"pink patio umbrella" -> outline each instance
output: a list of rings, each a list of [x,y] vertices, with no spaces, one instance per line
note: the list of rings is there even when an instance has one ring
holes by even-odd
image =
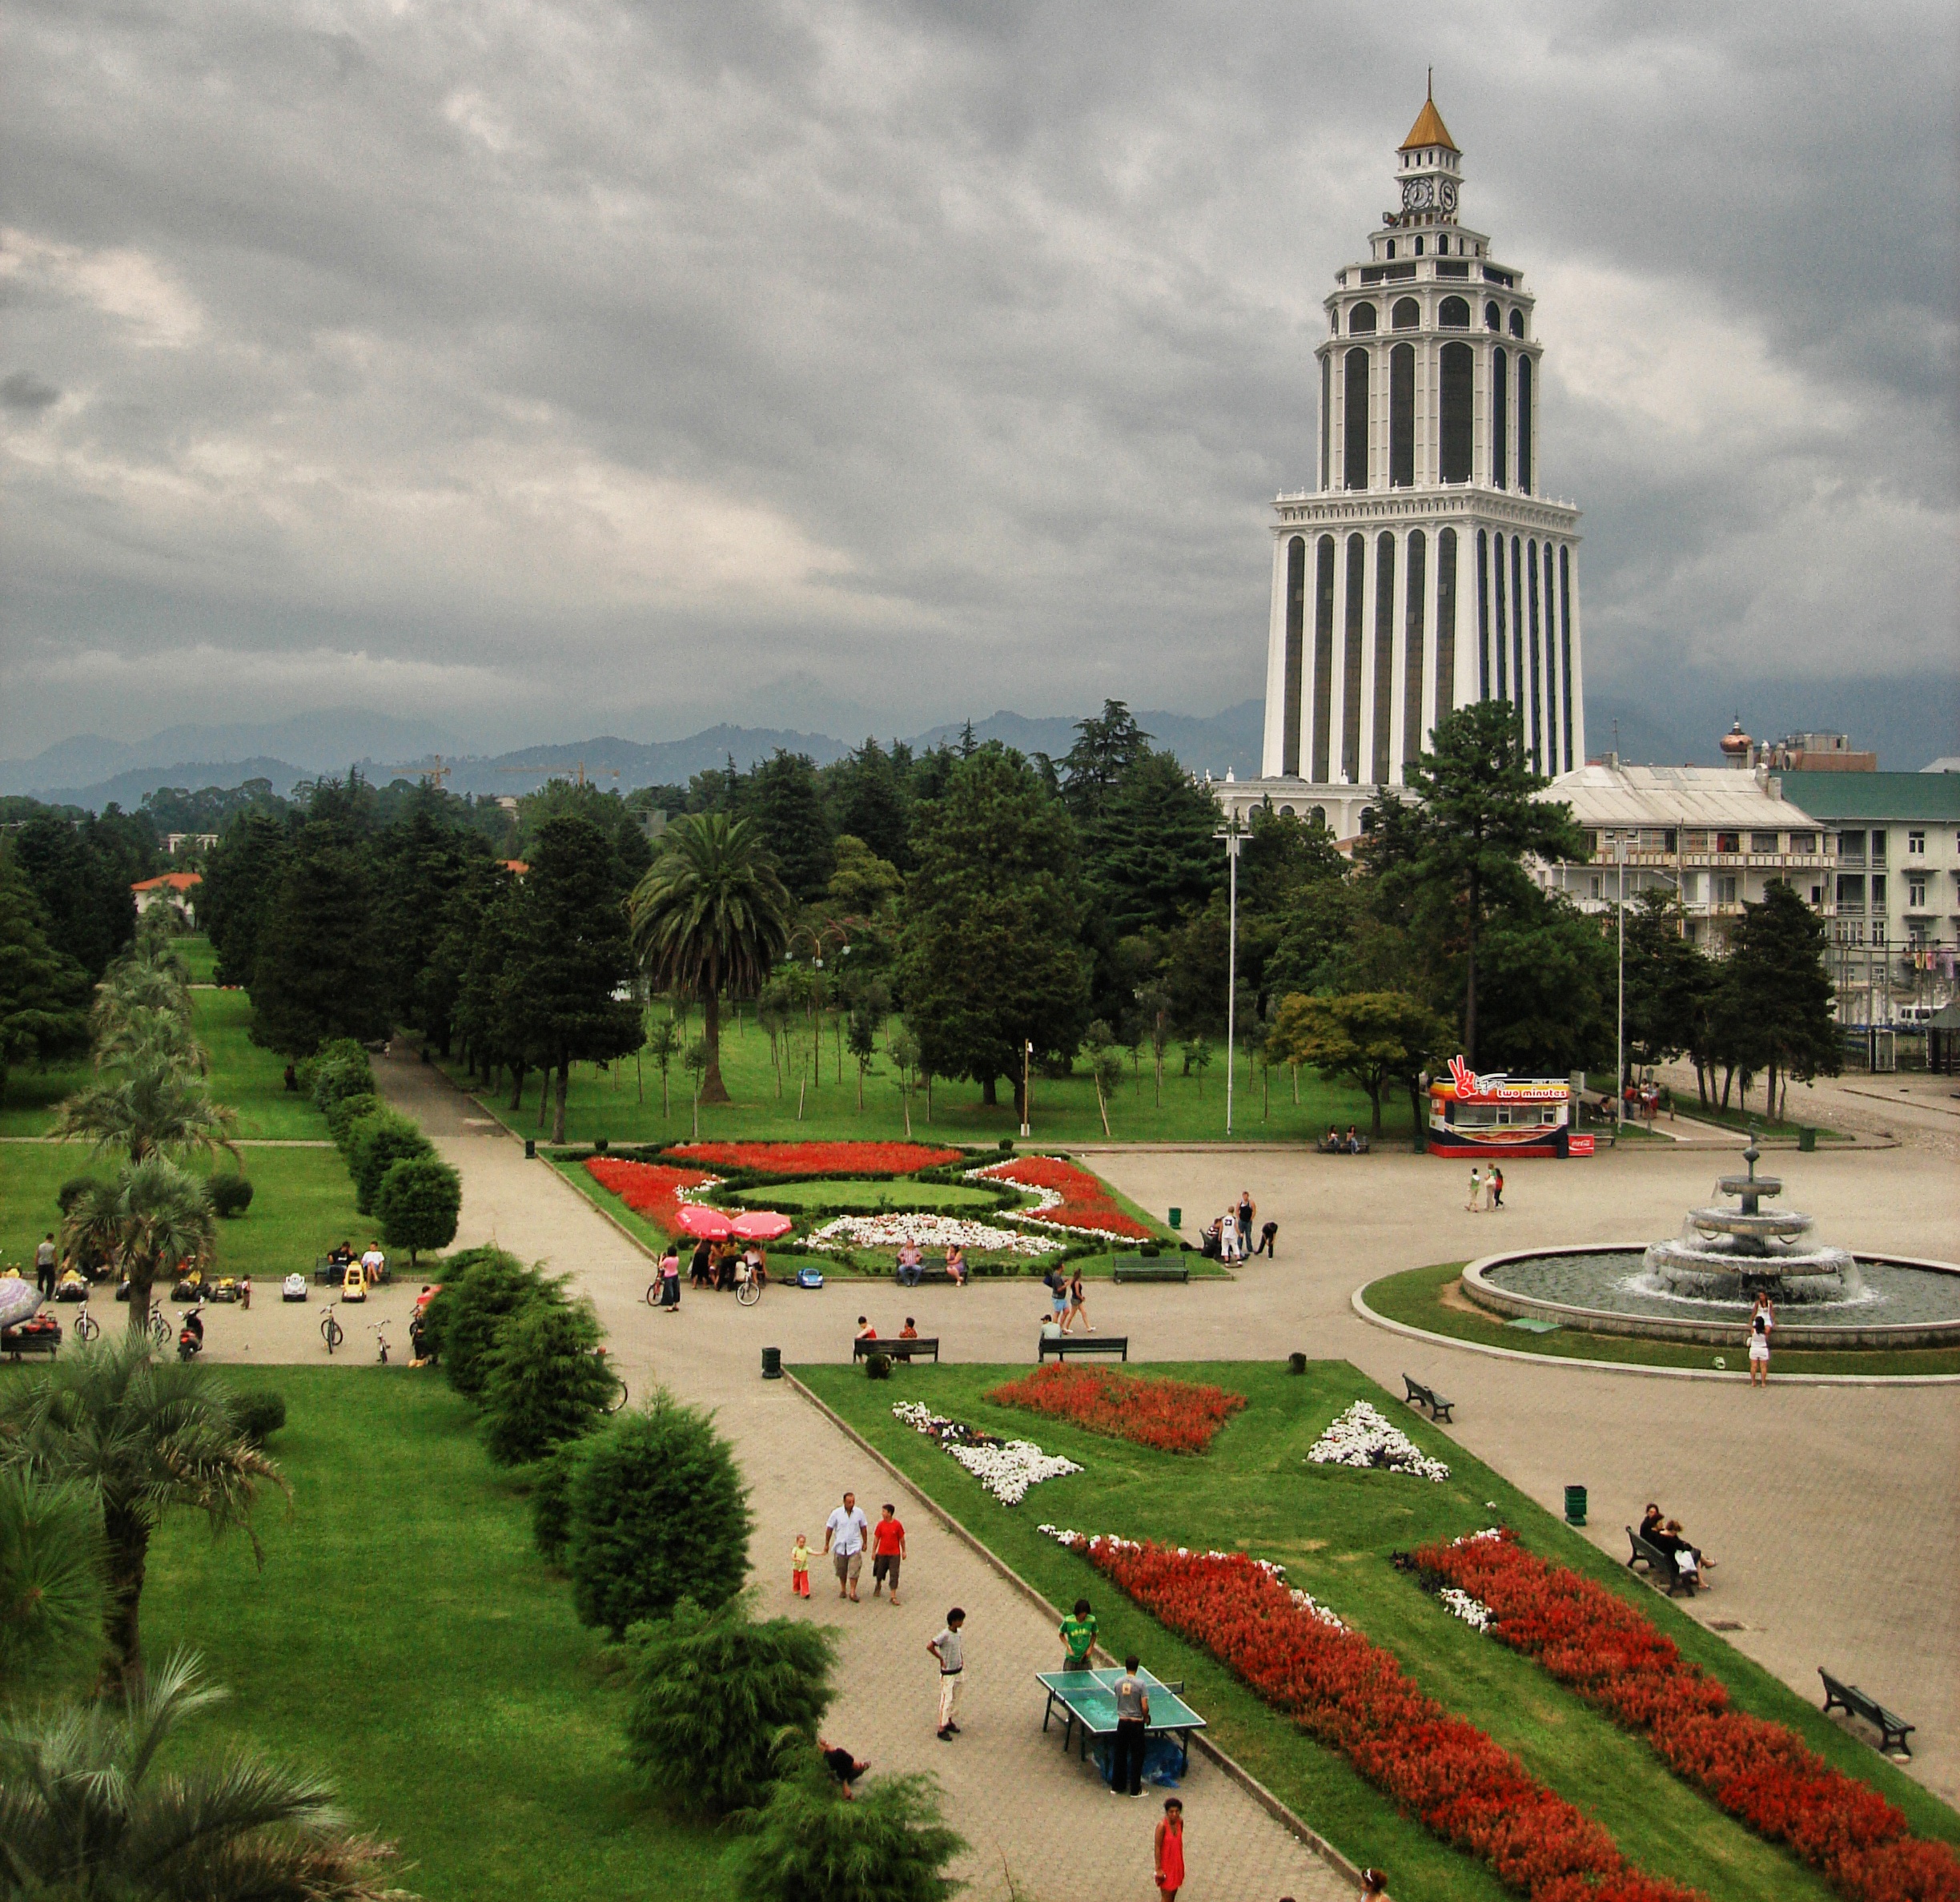
[[[676,1219],[677,1228],[693,1237],[714,1241],[725,1239],[737,1232],[729,1216],[721,1211],[697,1204],[684,1203],[679,1207]]]
[[[737,1237],[764,1241],[776,1239],[789,1232],[793,1225],[792,1217],[771,1210],[743,1213],[733,1222],[733,1233]]]

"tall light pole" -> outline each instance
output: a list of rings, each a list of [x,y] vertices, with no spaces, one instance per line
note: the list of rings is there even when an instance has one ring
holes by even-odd
[[[1022,1117],[1019,1130],[1021,1139],[1027,1139],[1031,1135],[1031,1097],[1030,1094],[1032,1040],[1024,1039],[1023,1068]]]
[[[1618,867],[1617,933],[1618,939],[1618,979],[1616,1031],[1615,1127],[1618,1128],[1624,1098],[1625,917],[1626,834],[1624,827],[1616,832],[1616,854]]]
[[[1234,814],[1215,837],[1225,842],[1228,859],[1229,903],[1227,1023],[1227,1065],[1225,1129],[1228,1136],[1232,1133],[1233,1122],[1235,1044],[1235,1017],[1236,862],[1243,834],[1238,817]]]

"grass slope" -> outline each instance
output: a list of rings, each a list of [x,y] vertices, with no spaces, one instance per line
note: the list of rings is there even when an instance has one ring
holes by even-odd
[[[290,1422],[271,1446],[295,1486],[294,1512],[261,1511],[267,1564],[259,1572],[242,1538],[217,1544],[189,1517],[168,1523],[153,1546],[144,1608],[146,1646],[153,1657],[179,1643],[199,1649],[232,1698],[187,1734],[186,1748],[201,1754],[235,1738],[331,1775],[352,1816],[399,1845],[406,1865],[398,1879],[431,1902],[613,1902],[623,1896],[684,1902],[718,1892],[722,1840],[652,1813],[631,1783],[622,1751],[625,1688],[602,1670],[600,1639],[574,1620],[568,1589],[532,1550],[526,1506],[483,1456],[469,1408],[433,1376],[392,1369],[279,1369],[269,1381],[287,1396]]]
[[[1960,1818],[1748,1660],[1684,1616],[1346,1363],[1312,1363],[1303,1378],[1262,1363],[1213,1362],[1152,1369],[1242,1390],[1251,1402],[1199,1459],[1160,1454],[984,1401],[986,1390],[1026,1368],[902,1366],[886,1384],[835,1365],[796,1369],[812,1389],[1056,1604],[1091,1598],[1106,1646],[1119,1656],[1133,1647],[1160,1676],[1182,1678],[1218,1742],[1352,1857],[1385,1866],[1398,1892],[1460,1902],[1492,1902],[1504,1892],[1492,1875],[1400,1816],[1342,1759],[1305,1739],[1206,1654],[1173,1638],[1079,1559],[1035,1531],[1042,1521],[1203,1548],[1233,1546],[1287,1564],[1289,1578],[1395,1653],[1424,1688],[1515,1751],[1534,1773],[1598,1818],[1643,1868],[1699,1886],[1717,1902],[1820,1902],[1829,1892],[1820,1879],[1744,1829],[1668,1773],[1645,1745],[1617,1731],[1524,1659],[1476,1635],[1388,1566],[1391,1551],[1504,1520],[1532,1546],[1630,1597],[1697,1662],[1722,1679],[1742,1707],[1789,1725],[1829,1760],[1882,1789],[1922,1832],[1960,1840]],[[956,1463],[890,1417],[897,1400],[911,1399],[1081,1461],[1084,1472],[1040,1485],[1018,1508],[1002,1507]],[[1331,1418],[1355,1398],[1369,1399],[1453,1469],[1447,1483],[1307,1464],[1305,1452]],[[974,1631],[974,1655],[985,1659],[985,1633]]]
[[[1549,1357],[1605,1361],[1620,1364],[1709,1369],[1719,1356],[1735,1373],[1747,1371],[1739,1327],[1736,1346],[1726,1349],[1594,1334],[1572,1328],[1543,1334],[1508,1325],[1492,1317],[1445,1305],[1442,1295],[1456,1282],[1464,1264],[1452,1262],[1405,1271],[1369,1284],[1364,1292],[1369,1307],[1383,1317],[1453,1339]],[[1778,1341],[1773,1363],[1773,1376],[1801,1373],[1882,1375],[1960,1374],[1960,1347],[1887,1351],[1797,1350]]]

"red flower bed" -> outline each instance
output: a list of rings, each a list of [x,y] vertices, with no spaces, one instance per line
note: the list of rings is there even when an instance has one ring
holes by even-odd
[[[1243,1396],[1213,1385],[1202,1385],[1169,1377],[1143,1377],[1109,1369],[1061,1362],[1042,1366],[1029,1375],[990,1391],[987,1399],[1066,1420],[1090,1430],[1169,1452],[1203,1453],[1223,1423],[1247,1404]]]
[[[678,1145],[668,1153],[723,1167],[779,1175],[816,1177],[829,1175],[900,1175],[961,1160],[962,1151],[906,1142],[814,1141],[804,1143],[714,1142]]]
[[[1044,1194],[1043,1206],[1015,1219],[1034,1224],[1115,1240],[1147,1241],[1154,1238],[1151,1232],[1123,1211],[1097,1176],[1062,1159],[1045,1156],[1016,1157],[976,1171],[979,1179],[1010,1184]]]
[[[1508,1530],[1500,1535],[1429,1546],[1414,1554],[1416,1562],[1483,1602],[1494,1614],[1489,1630],[1501,1643],[1539,1660],[1555,1679],[1649,1743],[1669,1767],[1765,1838],[1787,1844],[1854,1902],[1960,1902],[1960,1858],[1948,1844],[1909,1837],[1903,1814],[1866,1784],[1829,1767],[1785,1727],[1730,1709],[1727,1688],[1692,1663],[1638,1610],[1593,1581],[1527,1553]]]
[[[681,1191],[712,1184],[717,1178],[701,1172],[594,1155],[585,1161],[585,1169],[600,1185],[621,1198],[627,1206],[671,1233],[678,1233],[677,1219]]]
[[[1314,1738],[1348,1757],[1366,1778],[1445,1841],[1484,1860],[1508,1887],[1536,1902],[1689,1902],[1701,1892],[1645,1875],[1627,1862],[1602,1827],[1536,1780],[1484,1731],[1436,1704],[1402,1673],[1393,1655],[1355,1632],[1336,1627],[1295,1602],[1280,1574],[1243,1554],[1203,1554],[1073,1534],[1064,1540],[1164,1624],[1216,1655],[1268,1703]]]

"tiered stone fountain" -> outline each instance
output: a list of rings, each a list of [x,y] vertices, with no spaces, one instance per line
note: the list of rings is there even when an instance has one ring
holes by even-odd
[[[1717,1193],[1737,1199],[1739,1208],[1712,1207],[1691,1210],[1677,1240],[1652,1243],[1645,1252],[1645,1267],[1677,1292],[1717,1298],[1766,1292],[1774,1298],[1827,1298],[1830,1291],[1846,1295],[1862,1289],[1854,1257],[1840,1247],[1803,1245],[1815,1225],[1813,1216],[1794,1210],[1764,1211],[1761,1202],[1781,1195],[1781,1180],[1756,1175],[1760,1153],[1753,1137],[1744,1153],[1748,1174],[1720,1177]]]

